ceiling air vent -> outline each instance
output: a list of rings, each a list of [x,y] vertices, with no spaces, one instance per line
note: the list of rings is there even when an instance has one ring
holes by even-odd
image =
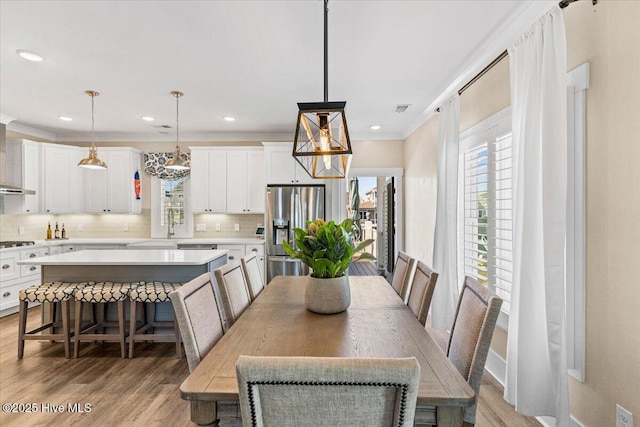
[[[158,128],[167,129],[171,129],[171,126],[169,125],[163,124],[165,125],[154,125],[151,127]]]
[[[411,104],[398,104],[394,106],[393,112],[398,113],[403,113],[409,108]]]

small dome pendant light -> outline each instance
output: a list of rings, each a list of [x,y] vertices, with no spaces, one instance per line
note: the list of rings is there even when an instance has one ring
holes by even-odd
[[[178,91],[172,91],[171,93],[176,99],[176,145],[174,154],[172,159],[168,160],[165,165],[165,169],[174,170],[186,170],[190,169],[189,163],[182,158],[180,149],[179,144],[179,98],[183,96],[183,93]]]
[[[92,144],[89,151],[89,156],[81,160],[78,164],[78,166],[83,168],[90,169],[107,169],[106,163],[100,159],[97,155],[97,149],[95,145],[94,114],[94,97],[99,96],[99,92],[88,90],[84,92],[91,97],[92,113]]]

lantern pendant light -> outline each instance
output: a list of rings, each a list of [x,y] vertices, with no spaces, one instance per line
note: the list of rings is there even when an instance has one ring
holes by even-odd
[[[100,159],[97,155],[97,149],[95,145],[94,117],[94,97],[99,96],[99,92],[88,90],[84,92],[91,97],[92,113],[92,144],[89,151],[89,156],[81,160],[78,164],[78,166],[83,168],[90,169],[107,169],[106,163]]]
[[[186,160],[182,158],[180,149],[179,144],[179,98],[183,96],[183,93],[178,91],[172,91],[171,93],[176,99],[176,145],[174,153],[172,158],[165,163],[165,169],[174,170],[186,170],[190,169],[190,165]]]
[[[351,160],[352,151],[344,109],[346,101],[334,102],[328,102],[328,0],[323,0],[324,10],[324,102],[304,103],[298,103],[299,110],[294,140],[292,155],[311,177],[315,179],[341,179],[347,176]]]

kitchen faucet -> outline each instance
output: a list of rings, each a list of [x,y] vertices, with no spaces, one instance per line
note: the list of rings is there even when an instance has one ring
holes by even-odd
[[[174,208],[170,207],[167,210],[168,221],[167,222],[167,239],[170,240],[172,236],[176,235],[175,234],[175,223],[173,213],[173,209]]]

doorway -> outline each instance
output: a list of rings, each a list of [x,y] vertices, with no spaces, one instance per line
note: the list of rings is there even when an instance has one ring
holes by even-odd
[[[351,169],[346,186],[346,199],[344,215],[359,223],[361,232],[358,240],[374,239],[375,243],[365,250],[376,256],[376,261],[369,266],[358,265],[355,274],[372,274],[383,275],[390,281],[398,249],[402,244],[402,169]],[[356,199],[353,189],[358,188],[358,194]],[[357,185],[353,185],[356,179]]]

